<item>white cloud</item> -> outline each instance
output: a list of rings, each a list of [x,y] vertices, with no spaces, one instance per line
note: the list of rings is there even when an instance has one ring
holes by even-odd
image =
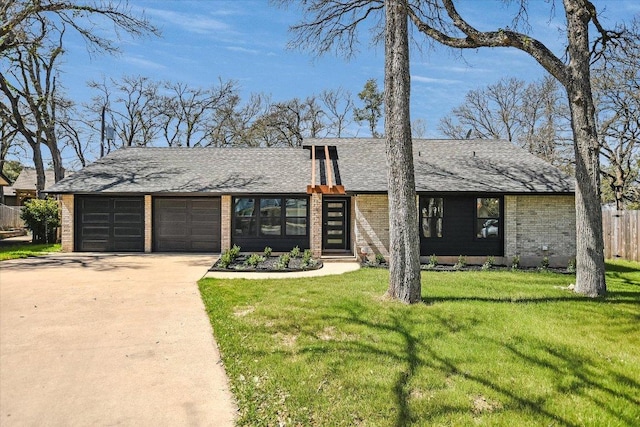
[[[187,31],[200,34],[208,34],[214,32],[229,32],[232,30],[230,26],[224,22],[220,20],[201,15],[197,15],[160,9],[145,9],[145,13],[151,16],[166,22],[166,23],[177,26]]]
[[[237,46],[229,46],[225,49],[235,52],[251,54],[259,54],[262,53],[258,50],[253,49],[249,49]]]
[[[427,77],[423,76],[415,75],[411,75],[411,80],[416,82],[425,83],[444,84],[448,85],[453,84],[458,84],[462,83],[460,80],[444,79]]]

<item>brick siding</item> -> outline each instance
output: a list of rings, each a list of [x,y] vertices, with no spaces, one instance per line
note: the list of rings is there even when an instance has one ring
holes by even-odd
[[[74,195],[70,194],[63,194],[61,197],[61,250],[64,252],[74,252]]]
[[[322,194],[318,193],[312,193],[310,200],[310,223],[309,227],[310,237],[310,249],[314,257],[320,257],[322,254],[322,230],[323,226],[322,221]]]
[[[152,195],[145,195],[144,198],[144,252],[148,253],[152,252],[152,237],[153,233],[152,226]]]
[[[231,242],[232,220],[231,216],[232,208],[232,199],[231,195],[222,195],[221,198],[221,253],[231,248]]]
[[[552,266],[566,266],[569,260],[575,257],[576,247],[575,203],[573,196],[560,195],[558,196],[505,196],[505,257],[510,259],[516,255],[520,256],[523,265],[538,265],[544,256],[549,257]]]
[[[353,200],[355,218],[354,222],[355,234],[355,247],[356,255],[360,257],[366,257],[373,258],[377,253],[388,257],[389,237],[388,195],[357,195]]]

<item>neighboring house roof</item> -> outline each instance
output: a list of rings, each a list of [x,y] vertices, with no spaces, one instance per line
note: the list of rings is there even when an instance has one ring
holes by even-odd
[[[11,182],[8,177],[7,177],[3,174],[0,171],[0,186],[10,186],[11,184]]]
[[[310,151],[298,148],[124,148],[112,153],[59,182],[47,191],[51,193],[140,193],[146,194],[169,193],[305,193],[311,178],[311,166]],[[573,192],[573,179],[551,165],[506,141],[486,140],[414,140],[414,161],[417,192],[551,193]],[[347,192],[387,192],[385,139],[307,139],[304,146],[336,146],[338,168],[341,182]],[[315,184],[320,184],[318,173]]]
[[[11,186],[4,188],[4,195],[7,196],[15,195],[15,190],[36,190],[36,180],[37,180],[35,168],[24,167],[21,171],[19,175]],[[54,170],[45,170],[45,190],[54,185],[55,181]]]

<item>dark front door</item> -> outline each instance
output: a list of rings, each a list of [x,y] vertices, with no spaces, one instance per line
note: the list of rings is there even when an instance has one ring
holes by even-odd
[[[347,251],[349,248],[349,200],[340,198],[323,198],[323,250],[330,251]]]

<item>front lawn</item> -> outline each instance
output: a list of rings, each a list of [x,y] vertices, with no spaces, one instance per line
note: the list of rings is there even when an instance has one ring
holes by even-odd
[[[60,244],[38,244],[24,243],[22,244],[15,244],[4,246],[0,246],[0,261],[44,255],[53,252],[58,252],[62,249]]]
[[[424,304],[409,306],[382,300],[389,272],[381,269],[365,269],[339,276],[281,280],[202,279],[200,288],[240,410],[238,425],[369,426],[494,425],[613,426],[640,426],[640,263],[619,262],[608,264],[609,297],[605,300],[584,299],[564,289],[576,279],[571,275],[498,271],[476,272],[422,272]]]

